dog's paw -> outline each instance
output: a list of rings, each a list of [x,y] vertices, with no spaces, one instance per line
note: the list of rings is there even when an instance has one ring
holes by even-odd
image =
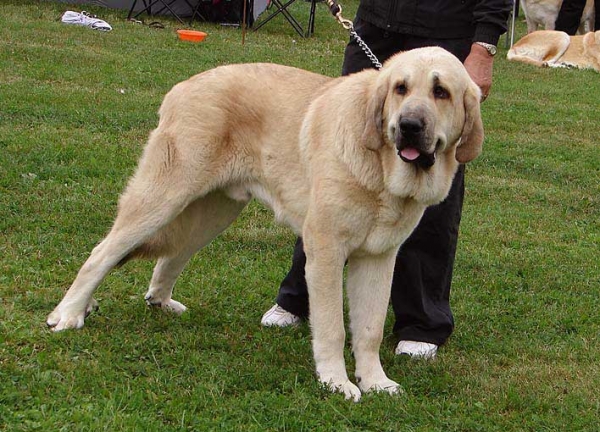
[[[162,310],[180,315],[183,314],[187,310],[186,306],[179,302],[169,298],[164,300],[154,297],[150,290],[145,296],[145,300],[147,305],[161,308]]]
[[[321,380],[321,383],[329,390],[336,393],[343,393],[346,400],[352,400],[357,403],[361,397],[361,392],[359,388],[349,380],[347,379],[344,381],[340,380],[339,383],[332,379],[326,381]]]
[[[385,377],[384,379],[369,382],[364,380],[359,380],[359,385],[360,389],[364,392],[384,392],[392,395],[405,393],[401,386],[397,383]]]
[[[85,319],[89,314],[98,308],[98,303],[93,297],[82,311],[72,306],[59,304],[49,316],[46,321],[47,325],[54,331],[56,332],[68,329],[79,329],[83,327]]]
[[[180,315],[184,313],[187,309],[187,307],[181,303],[172,299],[170,299],[170,300],[161,304],[161,308],[166,311],[176,313],[174,314]]]

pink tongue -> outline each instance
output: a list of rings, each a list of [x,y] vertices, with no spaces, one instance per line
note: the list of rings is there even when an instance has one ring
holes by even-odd
[[[416,149],[411,147],[408,147],[401,150],[401,156],[408,160],[413,160],[417,159],[420,155],[420,154]]]

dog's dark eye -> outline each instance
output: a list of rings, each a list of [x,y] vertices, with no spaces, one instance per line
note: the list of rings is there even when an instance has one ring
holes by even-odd
[[[396,87],[396,93],[400,95],[405,95],[407,92],[407,88],[405,84],[398,84]]]
[[[439,85],[436,85],[433,90],[434,97],[437,99],[448,99],[450,96],[449,92],[443,87]]]

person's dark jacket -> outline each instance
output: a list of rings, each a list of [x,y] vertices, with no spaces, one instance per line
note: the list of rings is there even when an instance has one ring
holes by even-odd
[[[471,38],[475,41],[484,42],[496,45],[501,34],[506,31],[508,18],[512,7],[512,0],[361,0],[357,14],[358,17],[385,30],[392,32],[438,39]]]

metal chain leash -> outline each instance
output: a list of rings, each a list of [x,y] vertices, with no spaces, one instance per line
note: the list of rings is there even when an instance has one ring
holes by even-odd
[[[364,41],[357,33],[354,28],[353,22],[347,19],[343,18],[342,13],[342,7],[333,0],[325,0],[332,14],[343,27],[348,30],[350,34],[355,40],[366,55],[377,69],[381,69],[382,65],[376,56]]]
[[[356,32],[353,28],[350,31],[350,35],[354,38],[361,48],[377,69],[381,69],[382,65],[378,59],[368,46]]]

